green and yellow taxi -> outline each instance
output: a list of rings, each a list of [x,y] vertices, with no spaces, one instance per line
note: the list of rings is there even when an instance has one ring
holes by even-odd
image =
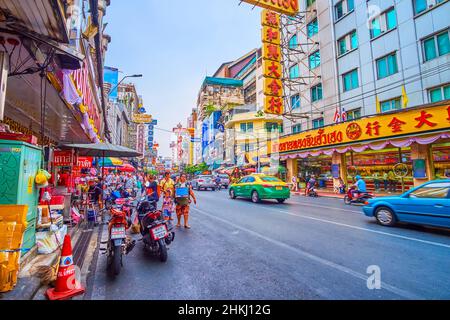
[[[257,203],[264,199],[274,199],[281,203],[285,202],[286,199],[290,198],[290,188],[286,183],[273,176],[262,174],[252,174],[254,175],[245,176],[236,183],[232,184],[229,189],[229,194],[231,199],[235,199],[238,197],[247,198],[251,199],[254,203]]]

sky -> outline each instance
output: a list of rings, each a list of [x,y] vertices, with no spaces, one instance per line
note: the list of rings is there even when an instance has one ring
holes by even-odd
[[[143,78],[131,79],[136,85],[139,94],[143,96],[144,105],[153,118],[158,120],[158,129],[171,130],[180,122],[185,126],[192,109],[196,107],[197,96],[201,85],[206,75],[210,76],[225,62],[231,61],[260,46],[260,9],[245,3],[240,4],[238,0],[112,0],[105,17],[108,24],[105,30],[112,38],[107,51],[105,65],[120,69],[119,79],[126,75],[135,74],[143,74]],[[160,144],[159,154],[163,156],[171,156],[170,142],[174,135],[170,133],[155,129],[155,141]]]

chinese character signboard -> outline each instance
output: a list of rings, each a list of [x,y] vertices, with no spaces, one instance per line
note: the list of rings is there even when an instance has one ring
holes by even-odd
[[[279,13],[293,16],[297,14],[299,10],[299,5],[298,0],[241,0],[244,2],[257,6],[274,11]]]
[[[145,152],[145,125],[141,124],[137,126],[137,133],[136,150],[143,155]]]
[[[440,106],[430,107],[423,109],[417,108],[406,111],[393,114],[388,114],[372,117],[363,118],[359,120],[329,126],[316,130],[312,130],[293,135],[280,138],[279,142],[273,144],[273,151],[282,153],[329,146],[380,139],[385,140],[389,138],[435,132],[446,130],[450,129],[450,105],[442,105]],[[418,168],[418,175],[422,174]]]
[[[265,97],[264,102],[264,112],[267,114],[273,114],[280,115],[284,113],[283,86],[282,80],[283,71],[281,62],[282,58],[281,45],[280,46],[281,40],[280,16],[276,12],[268,10],[262,10],[262,40],[263,44],[262,49],[263,62],[264,92]]]

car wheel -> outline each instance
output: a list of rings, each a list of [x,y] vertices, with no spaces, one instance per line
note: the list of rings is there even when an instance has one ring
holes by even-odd
[[[386,207],[380,207],[376,209],[375,213],[375,217],[377,221],[380,225],[387,226],[392,226],[396,224],[396,218],[394,213],[390,208]]]
[[[260,198],[258,193],[256,190],[252,192],[252,194],[251,198],[253,203],[258,203],[260,202]]]
[[[282,204],[283,203],[287,200],[285,199],[277,199],[278,203]]]
[[[236,199],[236,195],[234,189],[230,189],[229,194],[231,199]]]

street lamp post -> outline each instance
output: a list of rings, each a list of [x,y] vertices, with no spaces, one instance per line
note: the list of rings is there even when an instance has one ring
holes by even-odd
[[[123,81],[128,78],[140,78],[144,76],[141,74],[134,74],[136,75],[131,75],[123,77],[115,87],[111,89],[108,95],[108,97],[111,95],[114,90],[116,90]]]

